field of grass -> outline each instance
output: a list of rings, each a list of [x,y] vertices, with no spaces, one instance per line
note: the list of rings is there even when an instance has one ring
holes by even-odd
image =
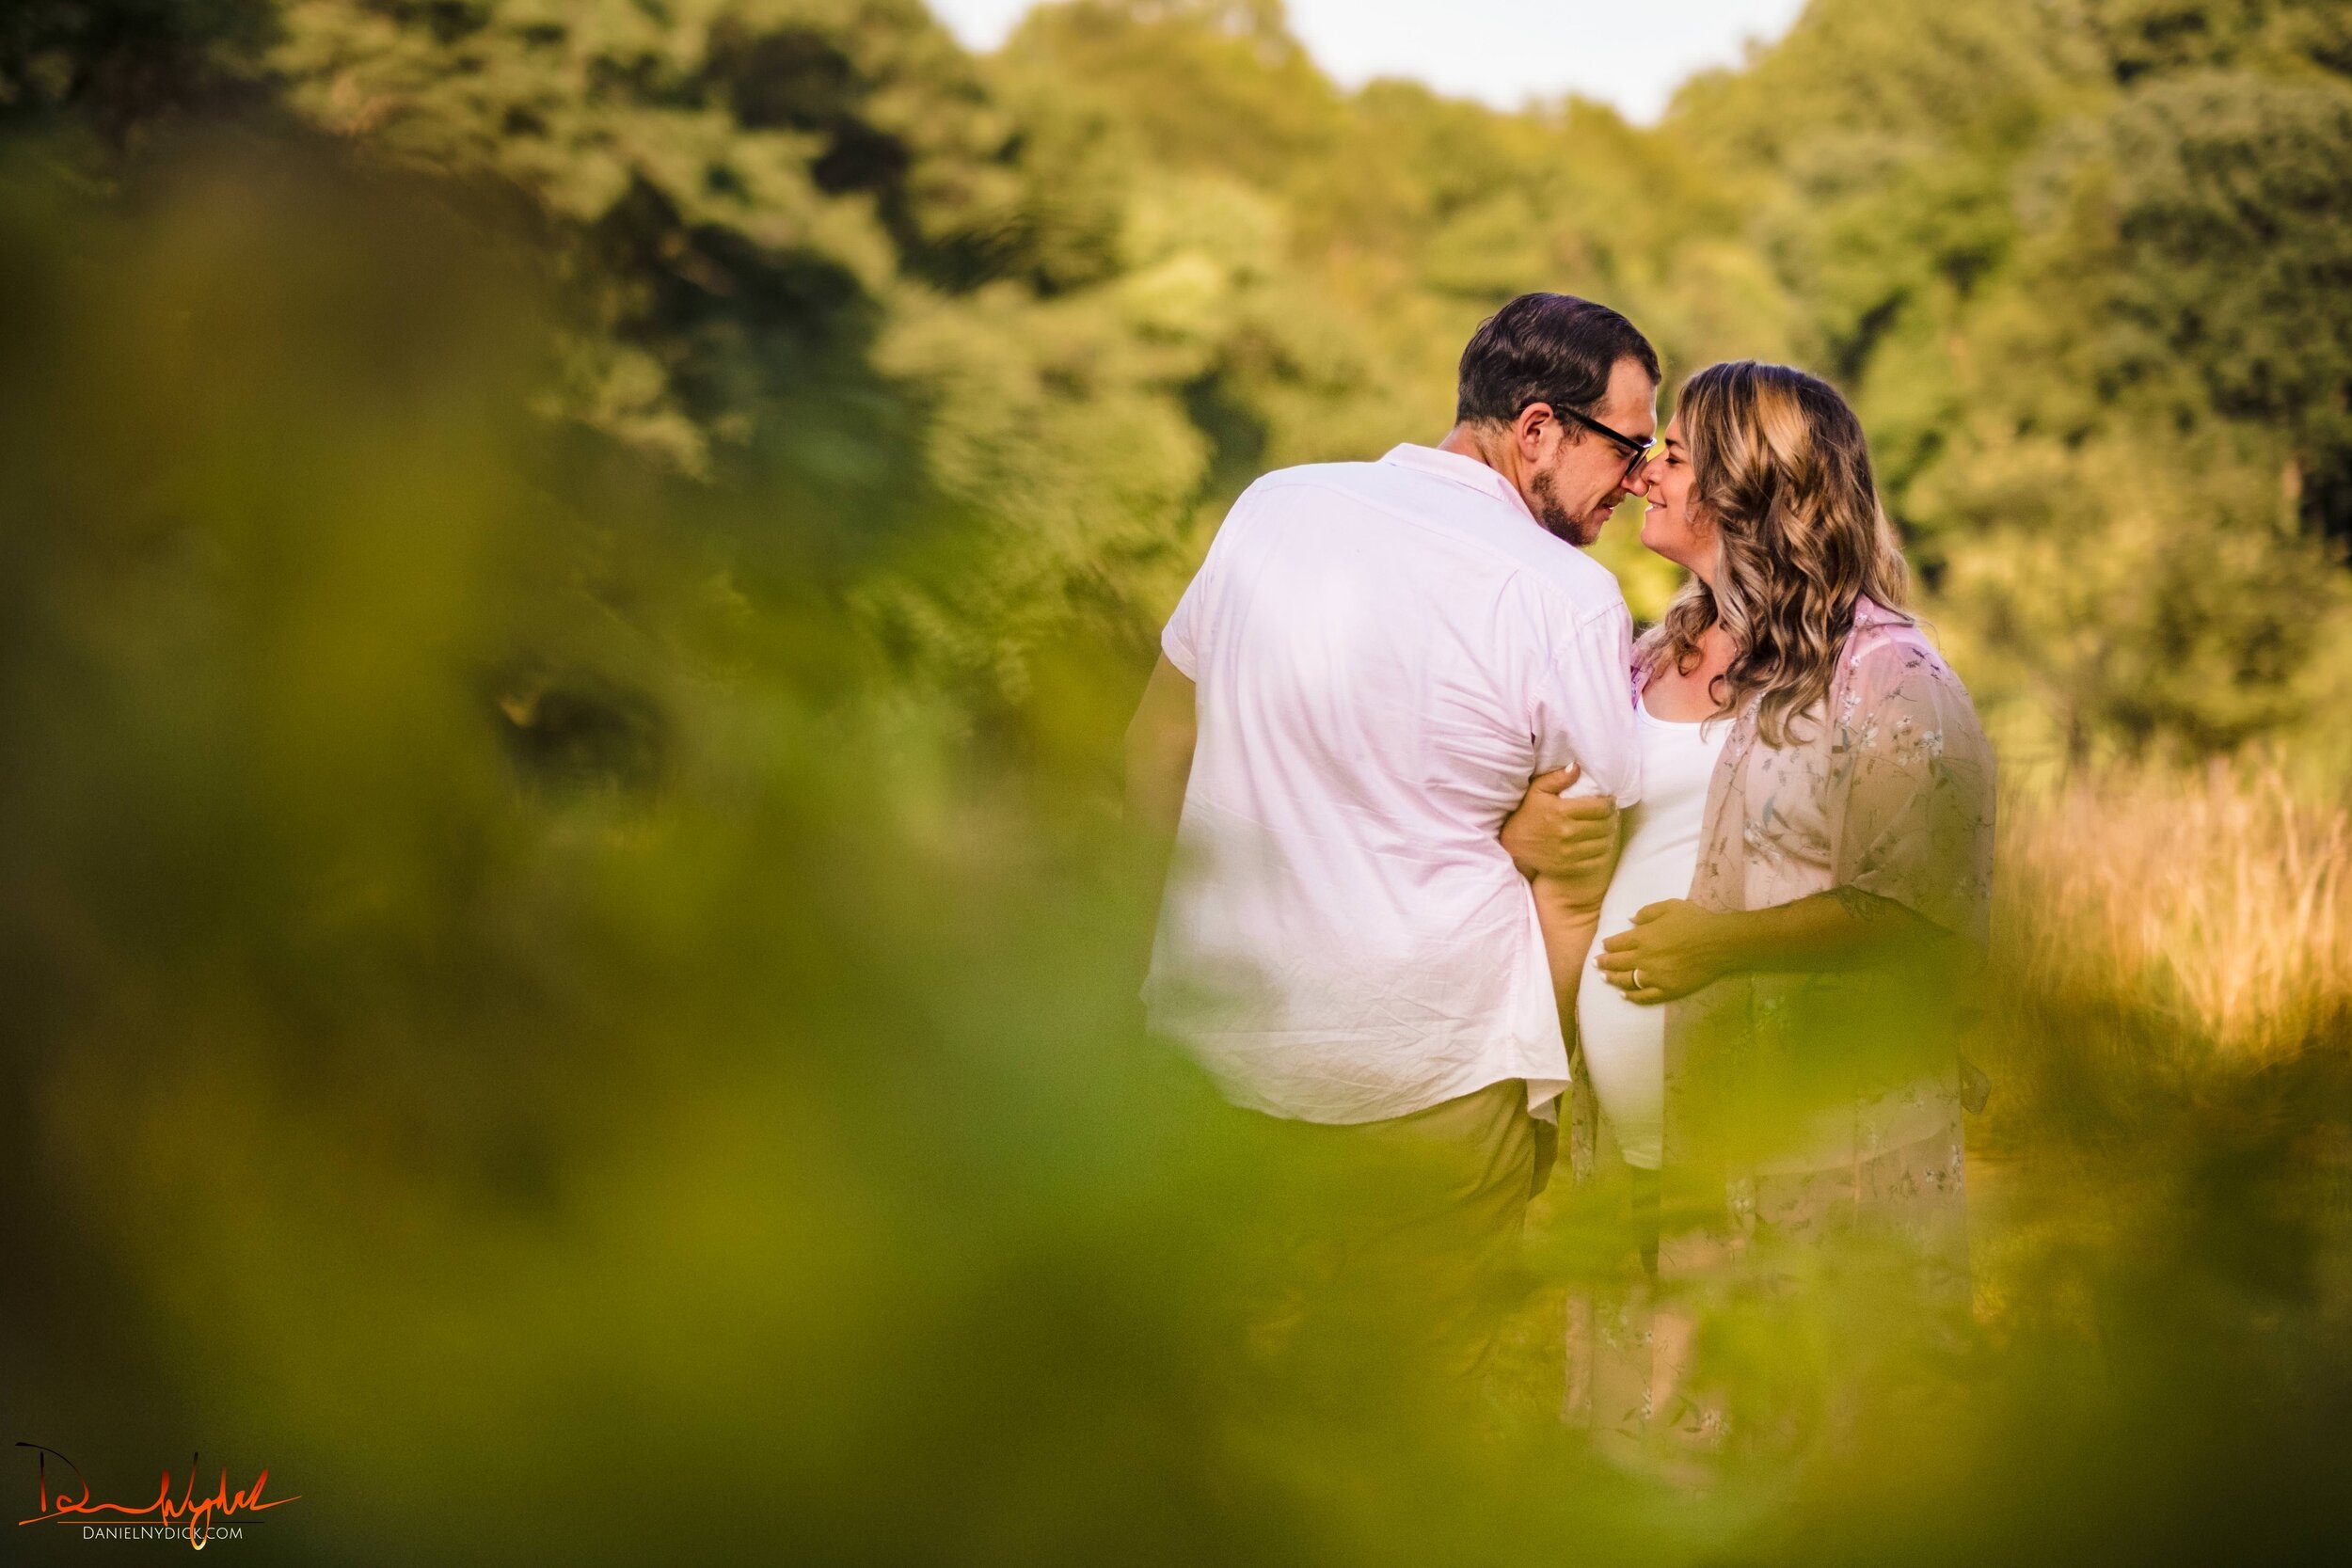
[[[2235,769],[2217,766],[2200,774],[2135,769],[2012,797],[2006,804],[1992,995],[2029,1007],[2061,1006],[2152,1027],[2219,1064],[2275,1063],[2344,1039],[2352,1020],[2352,812],[2299,794],[2276,766]],[[2028,1013],[2006,1022],[2014,1031],[2031,1028]]]

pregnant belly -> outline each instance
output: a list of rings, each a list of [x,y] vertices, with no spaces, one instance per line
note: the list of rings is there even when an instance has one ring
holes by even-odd
[[[1628,1164],[1653,1170],[1660,1164],[1662,1109],[1664,1008],[1631,1003],[1597,970],[1588,967],[1579,986],[1578,1024],[1586,1068],[1597,1102]],[[1657,835],[1645,835],[1637,822],[1602,906],[1596,944],[1630,928],[1635,913],[1650,905],[1687,896],[1695,866],[1696,834],[1682,842],[1660,843]]]
[[[1598,1106],[1628,1164],[1648,1170],[1659,1167],[1662,1119],[1663,1008],[1633,1005],[1596,972],[1586,974],[1579,990],[1578,1021],[1584,1064]]]

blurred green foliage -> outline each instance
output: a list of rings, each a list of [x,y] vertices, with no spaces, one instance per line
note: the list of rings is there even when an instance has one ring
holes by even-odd
[[[2154,749],[2200,756],[2300,729],[2350,755],[2339,696],[2352,688],[2352,613],[2337,562],[2352,537],[2352,314],[2345,303],[2352,43],[2339,5],[2139,0],[1976,0],[1933,7],[1823,0],[1749,66],[1695,80],[1655,131],[1582,102],[1502,115],[1391,81],[1343,93],[1284,32],[1279,5],[1083,0],[1041,8],[997,58],[970,58],[911,0],[294,1],[179,7],[40,1],[0,32],[0,96],[8,118],[135,150],[209,106],[512,205],[562,303],[545,403],[674,471],[759,495],[782,530],[857,557],[913,517],[960,508],[956,563],[863,573],[864,621],[926,678],[1023,706],[1040,657],[1063,641],[1141,649],[1227,499],[1265,467],[1363,454],[1443,427],[1454,352],[1480,314],[1519,289],[1555,286],[1613,300],[1651,328],[1677,374],[1735,354],[1798,360],[1835,374],[1860,402],[1939,621],[2013,752],[2070,761]],[[1663,602],[1672,574],[1634,546],[1629,521],[1602,547],[1645,610]]]
[[[1579,101],[1503,115],[1391,82],[1342,92],[1296,47],[1271,0],[1082,0],[1040,9],[996,57],[971,58],[912,0],[24,0],[0,18],[0,755],[8,1270],[0,1271],[10,1434],[72,1451],[126,1498],[186,1446],[307,1494],[238,1545],[274,1560],[1488,1561],[1545,1549],[1641,1562],[2299,1559],[2342,1533],[2319,1497],[2352,1408],[2344,993],[2312,979],[2258,1057],[2115,963],[2047,966],[2095,918],[2060,895],[2081,830],[2014,845],[1986,1060],[1998,1078],[1976,1345],[1921,1376],[1975,1397],[1880,1400],[1858,1449],[1691,1498],[1608,1472],[1554,1423],[1562,1291],[1623,1250],[1613,1213],[1553,1194],[1512,1350],[1471,1420],[1373,1337],[1328,1381],[1255,1377],[1238,1304],[1296,1173],[1135,1029],[1130,1002],[1150,900],[1112,816],[1116,744],[1160,622],[1228,499],[1260,471],[1440,435],[1458,346],[1484,312],[1531,286],[1607,298],[1652,330],[1677,374],[1740,354],[1820,367],[1861,403],[1940,630],[2021,772],[2128,753],[2352,755],[2352,32],[2321,0],[1817,0],[1785,42],[1689,87],[1654,130]],[[1840,1295],[1775,1306],[1734,1334],[1783,1370],[1903,1328]],[[2344,852],[2290,840],[2297,881],[2282,942],[2344,898]],[[1600,549],[1645,609],[1675,586],[1620,518]],[[2153,873],[2083,875],[2122,926]]]

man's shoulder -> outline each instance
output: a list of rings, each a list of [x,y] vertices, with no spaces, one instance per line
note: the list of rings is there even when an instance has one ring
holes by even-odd
[[[1625,605],[1615,576],[1577,547],[1547,531],[1520,508],[1442,477],[1390,462],[1335,462],[1297,466],[1269,472],[1255,482],[1235,505],[1235,516],[1252,511],[1276,515],[1294,503],[1351,502],[1474,543],[1501,567],[1524,581],[1527,588],[1581,620]]]
[[[1378,466],[1367,463],[1329,463],[1292,467],[1264,473],[1251,483],[1231,503],[1219,533],[1244,533],[1256,527],[1279,526],[1304,511],[1370,502],[1373,486],[1363,472]]]
[[[1537,543],[1547,547],[1532,552],[1526,576],[1539,585],[1539,590],[1564,601],[1581,623],[1607,612],[1624,612],[1627,607],[1622,589],[1614,574],[1581,549],[1536,529]]]
[[[1344,461],[1299,465],[1269,471],[1256,480],[1239,498],[1242,503],[1274,498],[1288,492],[1323,490],[1367,497],[1380,487],[1386,469],[1383,464],[1362,461]]]

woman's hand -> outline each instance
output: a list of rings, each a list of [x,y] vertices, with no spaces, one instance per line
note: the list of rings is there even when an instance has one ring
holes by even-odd
[[[1683,997],[1722,976],[1732,966],[1726,918],[1682,899],[1648,905],[1636,913],[1631,928],[1607,939],[1595,961],[1606,979],[1637,1004],[1657,1005]]]
[[[1614,860],[1618,809],[1608,796],[1565,797],[1564,793],[1581,777],[1581,769],[1573,767],[1536,777],[1531,784],[1521,802],[1502,827],[1500,839],[1524,876],[1572,879],[1604,877]]]

